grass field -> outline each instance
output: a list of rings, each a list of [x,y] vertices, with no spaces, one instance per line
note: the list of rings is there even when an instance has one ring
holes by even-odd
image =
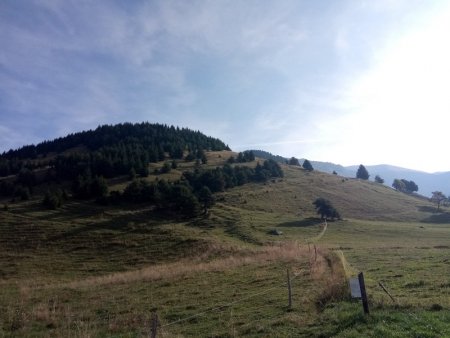
[[[285,177],[266,184],[249,184],[218,195],[218,201],[207,217],[183,221],[161,218],[143,205],[131,208],[105,207],[89,202],[70,202],[57,211],[43,210],[38,199],[9,205],[8,211],[0,211],[0,337],[146,337],[150,331],[152,312],[156,311],[159,318],[158,337],[450,337],[450,224],[438,221],[446,220],[447,210],[436,214],[434,206],[425,200],[399,193],[380,185],[315,172],[309,173],[294,167],[284,167]],[[359,301],[350,298],[346,279],[360,271],[364,272],[372,314],[365,316]],[[328,223],[326,230],[314,214],[312,201],[319,196],[329,198],[345,218],[341,221]],[[288,309],[287,268],[292,279],[293,307]],[[209,154],[209,165],[215,165],[226,159],[225,154]],[[269,235],[274,228],[283,231],[281,236]],[[394,301],[380,288],[380,281],[390,293]]]

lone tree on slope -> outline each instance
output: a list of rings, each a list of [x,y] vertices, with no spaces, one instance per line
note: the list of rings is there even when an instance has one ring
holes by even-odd
[[[416,183],[413,181],[409,181],[405,179],[394,179],[392,186],[395,189],[402,192],[407,193],[412,193],[418,191],[418,187]]]
[[[446,196],[440,191],[433,191],[432,194],[431,201],[437,204],[437,208],[438,212],[440,210],[440,206],[442,202],[446,200]]]
[[[321,214],[320,215],[322,219],[326,219],[330,218],[332,220],[336,219],[341,219],[341,217],[338,211],[334,208],[329,200],[322,198],[317,198],[313,203],[316,209],[317,214]]]
[[[356,174],[356,178],[366,180],[368,180],[370,176],[366,168],[361,164],[358,169]]]

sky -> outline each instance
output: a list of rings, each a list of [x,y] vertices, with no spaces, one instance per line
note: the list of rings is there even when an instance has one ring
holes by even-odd
[[[450,159],[445,148],[450,112],[450,1],[386,0],[311,1],[307,0],[210,0],[113,1],[108,0],[1,0],[0,8],[0,152],[108,124],[145,121],[187,127],[221,139],[234,150],[261,149],[279,155],[349,165],[389,164],[429,172],[450,171]]]

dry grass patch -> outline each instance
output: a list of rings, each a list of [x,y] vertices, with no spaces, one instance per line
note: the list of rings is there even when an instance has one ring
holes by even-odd
[[[156,265],[136,270],[109,274],[66,283],[51,284],[43,286],[29,286],[32,288],[59,288],[63,287],[74,288],[87,288],[96,286],[116,284],[124,284],[142,281],[166,280],[204,272],[216,272],[229,270],[244,265],[263,265],[268,263],[279,262],[304,261],[307,260],[309,253],[307,247],[302,247],[296,242],[285,242],[279,245],[268,246],[258,249],[250,249],[237,251],[224,258],[209,260],[206,253],[198,258],[181,260],[177,262]]]
[[[318,291],[314,297],[314,301],[318,310],[323,310],[328,303],[340,301],[344,299],[348,296],[347,275],[345,266],[341,256],[331,251],[325,250],[318,247],[316,252],[312,252],[310,259],[310,269],[311,279],[319,286]]]

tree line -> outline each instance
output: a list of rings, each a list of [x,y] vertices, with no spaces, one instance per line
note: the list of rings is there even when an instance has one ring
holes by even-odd
[[[143,168],[146,163],[160,161],[166,157],[177,159],[183,158],[185,152],[189,153],[198,151],[199,149],[217,151],[230,149],[221,140],[207,136],[198,131],[160,124],[152,124],[145,122],[136,124],[128,123],[100,126],[94,130],[83,131],[52,140],[42,142],[36,145],[28,145],[15,150],[10,150],[0,155],[0,176],[17,175],[24,167],[31,170],[41,167],[53,166],[60,173],[64,173],[68,168],[71,175],[78,166],[90,166],[90,170],[94,173],[108,177],[122,174],[133,167],[137,171]],[[50,154],[60,154],[56,159],[51,159],[46,156]],[[81,149],[69,154],[61,154],[71,149]],[[73,177],[81,172],[77,172]]]
[[[206,170],[197,168],[193,171],[185,171],[180,180],[172,183],[162,179],[155,182],[149,182],[143,179],[135,180],[128,185],[122,193],[113,190],[110,195],[109,201],[113,203],[123,202],[140,203],[148,203],[160,210],[169,212],[185,216],[192,216],[196,215],[201,211],[205,212],[214,202],[213,193],[222,192],[227,189],[253,182],[264,182],[272,178],[283,177],[283,172],[279,164],[272,160],[265,160],[262,165],[258,162],[255,168],[251,168],[246,166],[232,166],[228,163],[221,167]]]
[[[406,193],[412,193],[417,192],[419,188],[418,186],[414,181],[410,180],[403,179],[399,179],[395,178],[392,184],[392,187],[398,191]],[[366,180],[368,180],[370,176],[368,171],[367,170],[364,165],[361,164],[358,169],[356,174],[356,178]],[[376,175],[375,178],[375,182],[378,183],[383,184],[384,180],[378,175]]]
[[[278,163],[272,160],[265,160],[262,165],[258,162],[254,168],[246,166],[233,166],[227,162],[223,167],[217,167],[213,169],[203,169],[197,168],[193,171],[185,171],[180,180],[173,182],[158,178],[155,182],[149,182],[144,179],[135,179],[127,185],[123,192],[117,191],[109,191],[105,179],[101,176],[94,176],[89,172],[79,175],[72,185],[72,193],[75,198],[86,199],[95,198],[98,202],[111,204],[128,203],[146,203],[161,211],[168,212],[172,215],[181,215],[187,217],[198,215],[201,211],[205,212],[214,202],[214,193],[221,192],[227,189],[253,182],[262,182],[279,177],[283,177],[284,173]],[[43,203],[49,208],[58,208],[66,199],[66,193],[60,189],[47,190]]]

